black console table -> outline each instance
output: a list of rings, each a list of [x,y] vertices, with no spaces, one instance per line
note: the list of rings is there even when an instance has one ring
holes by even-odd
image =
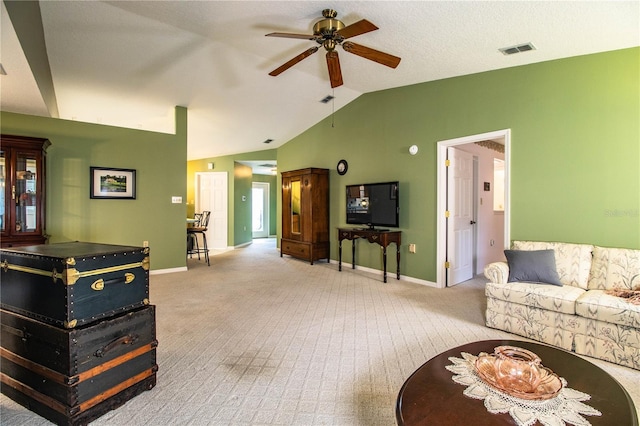
[[[371,243],[377,243],[383,248],[383,281],[387,283],[387,246],[391,243],[396,243],[397,271],[397,279],[400,280],[400,257],[401,231],[378,230],[351,228],[338,228],[339,254],[339,271],[342,271],[342,240],[347,239],[352,241],[352,269],[355,269],[356,259],[356,240],[360,238],[366,239]]]

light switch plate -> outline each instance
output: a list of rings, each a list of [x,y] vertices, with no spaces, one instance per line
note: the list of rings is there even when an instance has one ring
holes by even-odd
[[[177,204],[183,203],[182,202],[182,197],[180,196],[172,196],[172,203]]]

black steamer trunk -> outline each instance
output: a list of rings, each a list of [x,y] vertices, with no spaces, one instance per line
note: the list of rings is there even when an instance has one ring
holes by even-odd
[[[4,309],[30,317],[59,327],[73,328],[126,312],[149,303],[149,248],[77,242],[30,246],[0,250],[0,306]]]
[[[5,310],[0,311],[2,348],[0,347],[2,392],[33,411],[59,424],[83,424],[77,419],[96,418],[114,407],[101,403],[125,391],[132,386],[145,383],[136,387],[138,393],[154,387],[157,368],[156,359],[155,305],[150,305],[101,322],[72,330],[55,327]],[[110,404],[118,402],[116,397]]]
[[[4,249],[0,250],[0,384],[2,393],[34,412],[59,425],[85,425],[155,385],[157,368],[155,306],[149,304],[149,248],[75,242]]]

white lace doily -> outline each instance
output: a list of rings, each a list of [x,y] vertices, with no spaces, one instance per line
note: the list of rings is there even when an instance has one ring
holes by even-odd
[[[531,426],[538,421],[545,426],[564,426],[568,423],[577,426],[592,426],[582,415],[601,416],[601,412],[582,402],[591,399],[590,395],[567,387],[567,383],[564,378],[560,377],[563,387],[557,396],[547,400],[535,401],[513,397],[490,386],[480,379],[475,370],[475,361],[479,357],[462,351],[462,358],[448,357],[453,364],[445,367],[454,374],[453,381],[467,387],[462,394],[471,398],[483,400],[486,408],[490,413],[509,413],[516,423],[520,426]]]

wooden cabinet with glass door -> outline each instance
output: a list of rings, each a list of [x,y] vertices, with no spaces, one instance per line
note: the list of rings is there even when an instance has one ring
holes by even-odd
[[[51,143],[48,139],[6,135],[1,135],[0,152],[0,198],[0,213],[1,247],[9,247],[42,244],[46,242],[47,238],[45,234],[45,162],[46,150]]]

